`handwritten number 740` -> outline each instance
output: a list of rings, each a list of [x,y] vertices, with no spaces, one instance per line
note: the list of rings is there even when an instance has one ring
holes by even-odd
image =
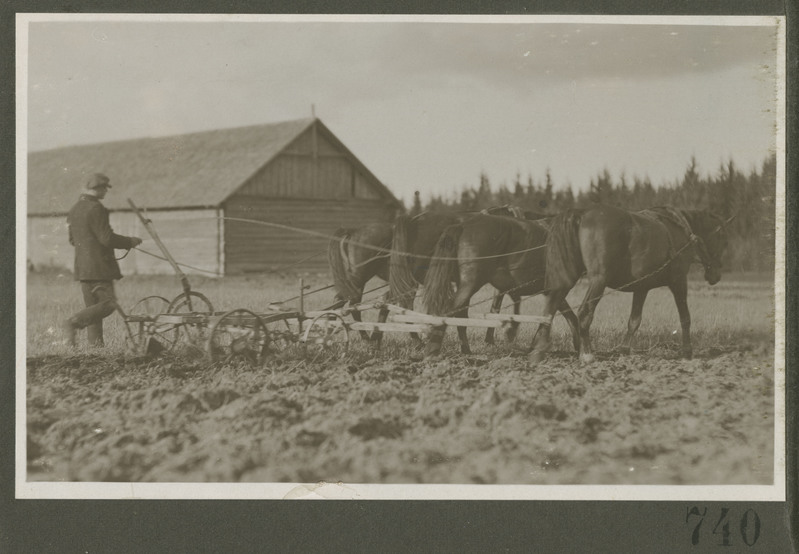
[[[739,527],[741,537],[744,543],[748,546],[753,546],[759,539],[761,523],[758,515],[754,510],[750,509],[744,512],[740,520]],[[729,508],[721,508],[720,514],[718,520],[712,530],[712,534],[717,535],[721,535],[721,542],[717,544],[720,546],[731,546],[732,540],[730,529],[730,523],[728,519]],[[696,505],[687,509],[685,521],[686,525],[693,519],[698,518],[691,535],[691,541],[692,545],[698,545],[700,541],[700,533],[703,521],[708,512],[706,507],[701,511]]]

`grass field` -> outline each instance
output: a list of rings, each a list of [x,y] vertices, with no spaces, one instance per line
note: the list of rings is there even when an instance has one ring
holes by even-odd
[[[390,334],[378,355],[353,334],[350,351],[342,360],[322,361],[290,356],[270,360],[261,368],[213,364],[198,356],[147,358],[126,353],[122,320],[115,314],[106,320],[106,348],[70,350],[60,343],[59,322],[81,307],[79,288],[68,273],[48,272],[29,275],[27,283],[27,391],[28,476],[29,480],[338,482],[360,483],[709,484],[772,483],[774,411],[774,320],[773,281],[764,276],[728,275],[713,288],[697,278],[690,283],[689,302],[693,323],[694,360],[678,359],[679,322],[672,298],[666,289],[651,291],[631,356],[614,353],[625,331],[632,295],[612,292],[600,302],[591,332],[598,361],[582,366],[576,360],[564,319],[555,318],[553,352],[543,364],[532,366],[501,339],[494,347],[483,344],[482,331],[470,330],[473,355],[459,355],[454,330],[448,330],[443,362],[415,361],[414,347],[406,335]],[[218,280],[191,278],[193,288],[205,294],[219,310],[243,307],[264,312],[267,304],[298,295],[296,276],[256,276]],[[125,308],[146,295],[159,294],[170,299],[182,291],[174,277],[128,276],[117,284],[117,295]],[[326,290],[306,297],[305,309],[317,309],[331,303],[332,291]],[[330,283],[327,275],[305,276],[312,291]],[[488,311],[489,290],[476,297],[474,313]],[[523,302],[523,313],[538,314],[540,298]],[[517,343],[528,344],[534,328],[523,325]],[[580,285],[568,298],[574,307],[581,301]]]

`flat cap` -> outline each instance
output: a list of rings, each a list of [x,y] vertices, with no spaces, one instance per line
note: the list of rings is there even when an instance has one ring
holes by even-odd
[[[95,189],[101,187],[112,188],[110,184],[110,179],[106,175],[99,173],[95,173],[90,176],[86,183],[85,188],[89,190]]]

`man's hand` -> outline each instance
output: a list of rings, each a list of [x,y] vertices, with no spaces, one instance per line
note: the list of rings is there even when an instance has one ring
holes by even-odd
[[[138,246],[143,242],[141,238],[137,237],[131,237],[131,248],[134,248]]]

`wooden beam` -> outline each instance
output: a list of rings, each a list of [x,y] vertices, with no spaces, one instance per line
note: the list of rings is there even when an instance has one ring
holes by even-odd
[[[496,328],[502,326],[503,322],[499,320],[494,320],[479,318],[466,318],[446,317],[432,316],[424,314],[404,315],[401,314],[391,315],[392,321],[407,323],[426,323],[432,325],[444,325],[455,326]]]
[[[490,313],[473,315],[468,318],[458,318],[434,316],[411,310],[391,304],[387,304],[386,306],[392,314],[398,314],[392,318],[397,321],[439,321],[447,319],[464,321],[471,320],[481,320],[498,321],[502,323],[509,323],[513,322],[524,323],[547,323],[550,319],[545,316],[528,315],[496,314]],[[495,327],[496,325],[478,324],[477,326]],[[452,324],[457,325],[457,323],[445,323],[449,325]],[[440,326],[443,323],[435,323]],[[463,325],[469,325],[464,322]]]
[[[520,315],[487,313],[480,316],[489,319],[493,319],[500,320],[507,323],[515,322],[522,323],[549,323],[549,318],[545,316],[525,315]]]
[[[356,331],[364,331],[399,332],[405,332],[409,333],[414,332],[421,333],[430,331],[431,325],[426,324],[404,323],[397,323],[387,322],[383,323],[361,322],[356,322],[348,325],[349,329]]]

